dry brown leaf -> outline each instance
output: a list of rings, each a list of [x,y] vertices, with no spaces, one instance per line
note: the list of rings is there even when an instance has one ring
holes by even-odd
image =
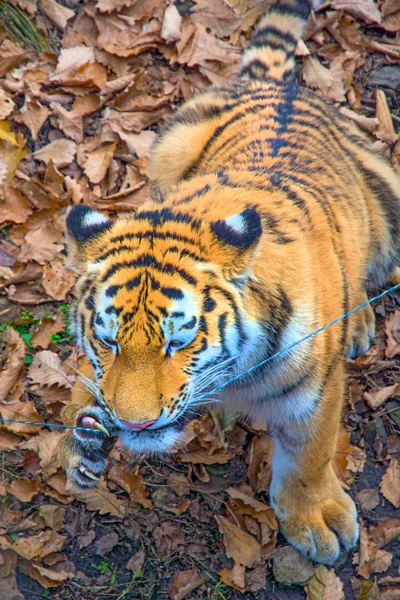
[[[42,11],[46,16],[62,30],[66,28],[68,21],[74,17],[76,13],[72,10],[58,3],[54,0],[39,0],[39,4]]]
[[[68,294],[72,289],[75,283],[76,278],[72,271],[67,269],[63,258],[57,258],[50,263],[46,263],[43,269],[43,287],[48,296],[57,300],[65,300]]]
[[[40,160],[48,164],[50,160],[59,168],[67,167],[74,159],[76,152],[76,145],[74,141],[63,138],[56,140],[34,152],[32,155],[35,159]]]
[[[371,409],[375,410],[381,406],[387,399],[394,396],[399,395],[400,391],[400,384],[396,384],[381,388],[374,388],[364,393],[364,397],[367,403]]]
[[[272,475],[272,466],[273,444],[272,438],[269,434],[265,433],[260,437],[254,437],[251,444],[248,462],[249,464],[247,474],[250,484],[255,492],[257,493],[268,490]]]
[[[30,52],[24,49],[19,45],[6,38],[0,46],[0,77],[2,77],[10,70],[17,66],[21,62],[30,56]]]
[[[166,521],[163,521],[160,526],[155,527],[152,533],[157,551],[164,556],[169,556],[178,549],[178,547],[186,544],[185,536],[180,528]]]
[[[376,129],[374,133],[377,138],[387,143],[392,144],[398,140],[398,136],[395,132],[392,119],[386,98],[385,91],[376,89],[376,117],[379,122],[378,128]]]
[[[74,575],[72,572],[62,571],[57,571],[50,569],[44,567],[38,563],[24,560],[19,567],[20,571],[37,581],[46,589],[59,586],[66,580]]]
[[[45,317],[41,319],[39,324],[37,328],[33,334],[31,340],[32,345],[36,348],[39,347],[46,350],[50,346],[51,342],[51,336],[58,333],[65,328],[65,322],[60,312],[57,312],[56,317]]]
[[[177,52],[178,50],[177,61],[181,64],[186,64],[190,67],[205,61],[216,61],[224,63],[230,63],[237,62],[239,57],[238,48],[218,39],[213,33],[209,33],[201,23],[197,22],[194,26],[186,28],[185,33],[190,35],[181,36],[183,37],[177,44]]]
[[[33,139],[37,140],[40,132],[50,113],[49,109],[41,104],[37,99],[26,94],[24,104],[18,113],[14,116],[14,120],[19,123],[24,125],[29,129]]]
[[[10,116],[14,111],[16,107],[11,97],[6,92],[3,88],[0,87],[0,120],[3,120]]]
[[[52,103],[51,106],[53,110],[53,113],[57,115],[59,120],[59,127],[67,137],[71,138],[75,142],[79,143],[83,141],[83,120],[82,115],[80,112],[73,110],[69,111],[60,104]]]
[[[108,478],[118,485],[128,493],[132,501],[141,504],[144,508],[151,509],[153,508],[153,504],[148,497],[148,494],[143,484],[143,478],[138,471],[134,473],[127,472],[115,465],[108,473]]]
[[[45,386],[58,385],[62,387],[71,388],[74,383],[76,378],[75,375],[67,374],[63,366],[60,357],[54,352],[48,350],[44,350],[35,354],[32,364],[30,365],[28,375],[33,383],[37,383]]]
[[[393,554],[390,552],[378,548],[375,559],[371,562],[371,573],[381,573],[387,571],[391,564],[393,559]]]
[[[19,500],[22,502],[30,502],[33,498],[39,491],[38,479],[14,479],[7,487],[7,491],[15,496]]]
[[[41,431],[37,436],[29,438],[30,440],[21,444],[19,448],[32,450],[34,452],[38,453],[40,459],[41,473],[44,480],[45,480],[56,472],[59,466],[58,451],[58,444],[62,432],[59,430],[55,430],[51,431]]]
[[[175,5],[171,3],[166,9],[164,15],[161,32],[161,37],[167,42],[174,42],[181,39],[181,28],[182,18]]]
[[[204,580],[198,573],[195,569],[187,569],[189,570],[182,571],[176,574],[173,581],[171,591],[171,600],[182,600],[188,596],[191,592],[202,584]]]
[[[111,163],[116,146],[115,142],[110,144],[105,144],[96,150],[89,153],[86,157],[83,167],[85,173],[91,182],[95,184],[100,183],[106,175]]]
[[[103,480],[99,482],[96,488],[88,489],[79,488],[70,483],[67,484],[66,489],[67,493],[86,504],[88,510],[99,511],[100,514],[113,514],[114,516],[123,517],[126,511],[126,502],[118,499],[116,495],[110,493],[104,481]]]
[[[102,556],[112,551],[114,547],[118,544],[120,537],[118,533],[113,531],[114,532],[109,532],[104,535],[98,539],[96,541],[93,545],[92,551],[96,554]]]
[[[25,343],[19,334],[12,327],[7,327],[4,334],[3,339],[7,346],[4,368],[0,371],[0,402],[2,402],[6,399],[8,394],[16,383],[21,372],[24,366],[25,348]]]
[[[353,111],[346,107],[340,107],[339,110],[340,113],[347,118],[355,122],[360,128],[365,130],[369,132],[374,132],[377,128],[379,124],[379,119],[375,118],[366,117]]]
[[[273,530],[278,530],[278,524],[273,509],[259,501],[242,490],[237,488],[229,487],[226,491],[239,507],[240,511],[244,514],[250,515],[260,523],[266,524]]]
[[[216,519],[218,523],[220,532],[224,535],[224,540],[225,550],[228,557],[232,558],[235,562],[245,566],[250,567],[261,558],[261,547],[258,541],[251,535],[237,526],[221,515],[217,515]]]
[[[371,528],[370,532],[370,536],[379,549],[385,546],[397,537],[400,536],[400,519],[393,518],[389,518],[379,522],[376,526]]]
[[[307,86],[318,89],[326,96],[332,84],[332,73],[316,59],[310,56],[305,56],[303,63],[303,77]]]
[[[392,358],[397,355],[400,351],[400,311],[396,310],[395,312],[389,314],[389,316],[385,318],[385,328],[387,347],[386,345],[385,356],[388,358]]]
[[[379,503],[379,493],[377,489],[373,488],[363,489],[358,492],[356,496],[356,501],[362,511],[369,511],[374,509]]]
[[[12,549],[24,558],[28,560],[39,559],[51,553],[56,552],[62,549],[67,538],[66,536],[63,536],[52,530],[46,530],[40,532],[36,535],[18,538],[12,546]]]
[[[33,210],[26,197],[16,188],[9,186],[5,186],[4,191],[4,198],[0,204],[0,223],[8,222],[19,223],[25,223],[27,219],[32,213]]]
[[[63,527],[65,515],[65,508],[55,505],[48,504],[44,504],[39,507],[39,516],[43,518],[47,526],[57,531],[61,530]]]
[[[337,10],[343,10],[352,15],[356,18],[360,18],[368,23],[381,23],[381,14],[373,0],[331,0],[329,5]]]
[[[133,555],[131,557],[126,564],[126,568],[132,572],[132,573],[136,573],[141,570],[144,564],[145,560],[145,554],[144,550],[140,550]]]
[[[358,560],[358,567],[357,571],[359,575],[368,580],[371,570],[371,565],[376,556],[378,548],[377,545],[363,525],[361,525],[360,530],[360,548]]]
[[[333,569],[329,569],[323,565],[319,565],[316,569],[314,575],[305,588],[307,592],[307,600],[345,600],[345,596],[343,590],[343,584],[339,578],[335,573]]]
[[[224,568],[219,574],[221,581],[227,585],[242,592],[246,591],[245,590],[245,574],[246,568],[242,565],[235,563],[232,569]]]
[[[394,457],[390,462],[386,472],[383,476],[380,485],[381,492],[384,496],[395,508],[399,508],[400,504],[400,465],[398,461]]]

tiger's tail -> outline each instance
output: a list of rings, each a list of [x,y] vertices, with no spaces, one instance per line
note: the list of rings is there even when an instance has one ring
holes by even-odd
[[[292,79],[294,75],[295,60],[294,56],[296,45],[301,39],[310,11],[320,3],[310,0],[274,0],[269,11],[260,21],[253,34],[249,48],[244,52],[241,63],[240,77],[248,79],[271,79],[282,82]]]

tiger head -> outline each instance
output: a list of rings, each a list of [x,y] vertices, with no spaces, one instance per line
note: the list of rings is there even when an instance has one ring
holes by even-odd
[[[71,325],[78,343],[92,363],[97,381],[94,388],[98,403],[126,447],[133,452],[169,450],[182,434],[187,417],[207,390],[221,384],[254,341],[254,323],[246,317],[243,288],[250,275],[250,264],[261,234],[261,220],[257,211],[251,206],[227,218],[210,221],[182,210],[183,206],[170,206],[154,202],[145,204],[133,217],[113,221],[84,205],[73,207],[67,218],[67,232],[69,255],[79,275],[77,286],[78,298],[71,311]]]

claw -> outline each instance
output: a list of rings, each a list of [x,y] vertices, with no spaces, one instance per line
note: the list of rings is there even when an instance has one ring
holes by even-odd
[[[79,471],[83,474],[89,478],[93,480],[100,481],[100,479],[96,476],[88,469],[82,465],[79,467]]]
[[[105,434],[108,437],[110,437],[110,434],[106,428],[100,423],[96,421],[93,423],[93,427],[98,430]]]
[[[90,428],[94,428],[100,431],[106,435],[108,437],[110,437],[110,434],[106,428],[102,424],[98,422],[92,417],[88,416],[84,416],[82,419],[82,425],[85,427]]]

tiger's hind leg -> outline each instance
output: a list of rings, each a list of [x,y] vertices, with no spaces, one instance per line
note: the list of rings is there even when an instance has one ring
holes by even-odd
[[[365,354],[369,349],[375,334],[375,315],[372,306],[370,304],[364,308],[357,311],[349,316],[349,321],[350,341],[347,350],[347,356],[354,359],[361,355]],[[366,292],[362,292],[358,298],[357,305],[365,303],[368,299]]]

